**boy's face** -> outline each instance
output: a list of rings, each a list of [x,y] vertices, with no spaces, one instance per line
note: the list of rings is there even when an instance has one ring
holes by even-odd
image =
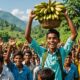
[[[25,53],[24,58],[25,62],[30,62],[31,56],[29,53]]]
[[[67,65],[71,64],[71,57],[67,57],[65,60],[65,64]]]
[[[22,65],[23,58],[19,55],[17,55],[14,57],[14,61],[16,65],[17,67],[18,65],[18,67]]]
[[[57,47],[57,45],[59,42],[60,41],[56,34],[52,33],[49,33],[47,36],[47,43],[48,47],[50,50],[58,48]]]

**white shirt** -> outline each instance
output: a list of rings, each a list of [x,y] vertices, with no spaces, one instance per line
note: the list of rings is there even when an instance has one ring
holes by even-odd
[[[12,74],[6,66],[3,66],[3,69],[1,74],[0,75],[0,80],[14,80],[14,78]]]

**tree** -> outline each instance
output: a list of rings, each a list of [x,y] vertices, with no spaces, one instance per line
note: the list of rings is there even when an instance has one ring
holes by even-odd
[[[70,17],[73,21],[73,22],[78,30],[79,26],[80,28],[80,0],[62,0],[64,1],[64,5],[65,5],[67,10]]]

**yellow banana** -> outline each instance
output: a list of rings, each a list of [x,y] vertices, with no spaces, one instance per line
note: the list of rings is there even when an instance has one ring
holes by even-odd
[[[62,3],[58,2],[55,2],[55,5],[60,5]]]
[[[51,19],[52,18],[51,14],[49,14],[48,19]]]
[[[44,12],[44,14],[47,14],[47,9],[45,9]]]
[[[58,15],[54,14],[54,18],[59,19]]]
[[[36,16],[35,19],[36,21],[38,18],[38,16]]]
[[[53,13],[54,9],[54,8],[52,7],[50,8]]]
[[[52,14],[52,20],[54,20],[55,16],[54,18],[54,14]]]
[[[62,11],[62,9],[60,8],[55,7],[55,10],[58,11]]]
[[[57,8],[65,8],[64,5],[56,5]]]
[[[61,14],[57,11],[54,12],[58,15]]]
[[[45,8],[44,8],[40,10],[40,13],[44,13]]]

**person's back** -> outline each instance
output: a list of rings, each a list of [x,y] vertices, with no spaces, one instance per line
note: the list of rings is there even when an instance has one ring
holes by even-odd
[[[39,70],[38,75],[38,80],[54,80],[55,76],[55,73],[49,68],[46,68]]]

